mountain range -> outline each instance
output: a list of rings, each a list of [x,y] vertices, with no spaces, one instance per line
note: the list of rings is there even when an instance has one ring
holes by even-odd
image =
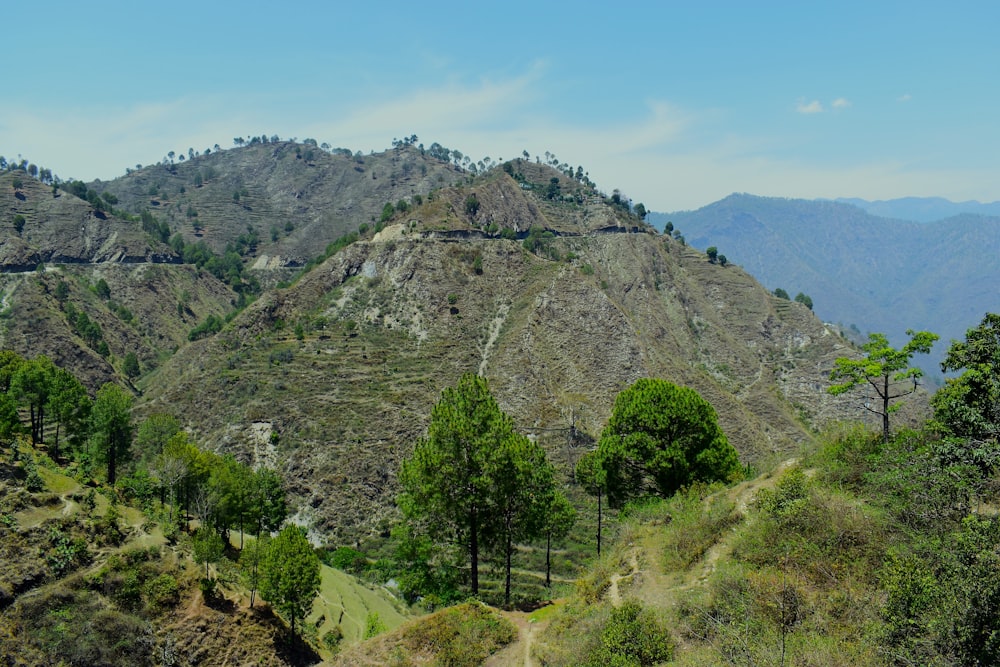
[[[933,331],[942,337],[928,361],[917,359],[931,375],[941,376],[937,367],[951,339],[962,339],[966,330],[978,324],[985,312],[1000,309],[1000,295],[995,288],[1000,275],[1000,218],[964,213],[940,221],[924,223],[876,216],[854,205],[839,202],[757,197],[744,194],[735,194],[695,211],[676,212],[665,215],[693,247],[704,249],[712,245],[771,289],[782,288],[791,296],[800,292],[811,296],[816,313],[826,321],[840,323],[861,333],[882,332],[899,345],[908,329]]]
[[[851,401],[824,392],[833,358],[852,353],[848,343],[800,304],[774,298],[741,268],[710,263],[704,254],[659,233],[593,184],[544,164],[518,159],[477,176],[415,146],[400,146],[380,154],[350,157],[289,141],[241,147],[140,169],[109,183],[87,183],[87,200],[27,178],[15,189],[13,173],[0,174],[2,286],[6,309],[0,343],[26,356],[45,353],[82,376],[92,389],[111,379],[136,387],[138,417],[161,411],[175,415],[203,446],[249,461],[273,464],[284,472],[302,521],[315,527],[318,542],[380,532],[392,518],[398,465],[426,426],[431,407],[443,389],[469,370],[486,375],[503,408],[544,443],[565,474],[600,432],[616,394],[640,376],[659,376],[694,387],[714,405],[724,428],[748,464],[794,450],[815,426],[856,412]],[[138,377],[125,377],[124,359],[131,353],[141,362]],[[81,333],[79,312],[100,330]],[[254,284],[261,294],[244,308]],[[26,219],[20,232],[12,224],[16,215]],[[97,198],[115,204],[94,208]]]

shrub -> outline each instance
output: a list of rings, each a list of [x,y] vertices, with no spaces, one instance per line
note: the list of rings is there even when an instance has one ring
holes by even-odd
[[[328,552],[325,559],[328,565],[346,572],[357,575],[362,574],[369,566],[368,560],[364,553],[350,547],[340,547],[332,552]]]
[[[588,662],[595,667],[609,665],[619,666],[623,667],[653,665],[669,660],[673,652],[673,642],[669,632],[651,610],[645,609],[636,601],[630,600],[623,603],[620,607],[613,609],[601,635],[601,647]]]
[[[147,610],[155,614],[159,613],[175,606],[179,600],[179,586],[175,577],[169,574],[164,573],[146,582],[143,588],[143,593],[146,603]]]

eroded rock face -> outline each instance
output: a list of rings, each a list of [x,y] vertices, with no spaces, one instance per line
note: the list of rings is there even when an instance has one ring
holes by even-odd
[[[520,242],[490,238],[457,242],[432,235],[410,234],[352,244],[288,289],[264,295],[212,342],[180,353],[164,370],[163,377],[178,379],[150,390],[150,399],[180,408],[199,438],[244,458],[260,453],[256,423],[271,424],[275,456],[303,513],[327,536],[377,528],[393,509],[399,464],[422,433],[441,390],[469,370],[485,374],[499,402],[521,430],[536,435],[558,463],[568,469],[583,451],[581,443],[598,436],[618,392],[640,377],[655,376],[693,387],[715,406],[725,432],[747,462],[795,448],[808,434],[800,419],[806,413],[817,422],[845,416],[845,402],[824,392],[833,359],[849,348],[801,305],[775,299],[738,268],[709,264],[701,254],[651,233],[615,233],[557,237],[560,261],[527,252]],[[185,374],[196,362],[204,370]]]

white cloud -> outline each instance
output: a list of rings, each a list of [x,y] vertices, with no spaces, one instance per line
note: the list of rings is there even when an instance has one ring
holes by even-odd
[[[57,112],[7,114],[0,118],[0,146],[9,158],[18,154],[65,177],[110,179],[122,174],[126,167],[155,162],[171,150],[185,153],[189,147],[232,146],[232,137],[264,132],[324,141],[364,152],[388,148],[392,138],[416,133],[425,144],[436,141],[473,157],[514,158],[527,149],[533,156],[551,150],[560,160],[582,166],[605,192],[617,187],[652,210],[665,211],[700,207],[734,192],[806,198],[852,196],[880,199],[910,195],[938,195],[958,199],[1000,199],[1000,171],[951,170],[918,171],[901,162],[861,158],[837,167],[816,159],[775,157],[775,147],[787,154],[789,145],[780,133],[734,134],[730,122],[733,109],[683,109],[662,98],[629,107],[629,117],[570,122],[551,106],[543,63],[515,77],[467,82],[451,81],[362,102],[340,94],[329,98],[288,101],[287,96],[250,93],[194,97],[115,108],[65,108]],[[824,112],[822,102],[799,99],[795,111],[810,114]],[[845,109],[851,102],[841,97],[827,104],[829,110]]]
[[[820,113],[824,110],[822,105],[818,100],[814,100],[808,103],[801,99],[800,99],[796,106],[796,112],[804,114],[811,114]]]
[[[905,93],[897,98],[897,101],[903,103],[911,101],[912,97],[909,93]]]

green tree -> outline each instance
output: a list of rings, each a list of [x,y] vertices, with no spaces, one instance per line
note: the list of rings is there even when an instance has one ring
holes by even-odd
[[[576,521],[576,510],[563,493],[557,491],[552,494],[550,502],[544,513],[543,522],[543,530],[546,540],[546,587],[551,588],[551,551],[552,541],[565,538]]]
[[[492,501],[492,482],[489,476],[489,465],[491,453],[516,436],[511,418],[502,412],[490,392],[485,378],[469,373],[462,376],[456,387],[446,388],[432,411],[427,435],[419,439],[410,458],[403,462],[400,475],[402,490],[400,505],[406,518],[412,523],[423,522],[422,528],[436,541],[453,541],[462,547],[469,559],[472,594],[479,594],[479,559]]]
[[[96,451],[98,460],[107,463],[107,482],[112,486],[116,483],[118,466],[127,457],[132,441],[133,431],[130,413],[133,401],[132,395],[117,385],[109,382],[105,384],[98,390],[92,411],[91,422],[92,446]]]
[[[57,284],[54,291],[54,295],[59,303],[62,304],[69,298],[69,286],[64,280],[60,279]]]
[[[45,435],[44,431],[46,412],[52,391],[56,368],[50,359],[44,355],[39,355],[33,359],[23,362],[17,368],[11,380],[11,392],[22,405],[26,405],[29,409],[30,428],[32,444],[39,444],[45,441]]]
[[[807,295],[801,292],[796,295],[794,300],[799,303],[805,305],[809,310],[813,310],[813,302],[811,298]]]
[[[778,298],[786,300],[790,300],[790,297],[787,291],[780,287],[773,290],[773,295]]]
[[[488,545],[500,551],[504,558],[505,572],[504,605],[510,606],[511,574],[512,556],[516,542],[541,536],[544,532],[546,512],[550,509],[554,493],[553,470],[540,446],[523,435],[512,432],[500,441],[489,455],[486,472],[486,476],[490,481],[492,500],[490,510],[486,518],[485,537]]]
[[[225,553],[225,545],[222,537],[208,526],[200,526],[192,536],[192,542],[194,559],[197,564],[205,566],[205,579],[209,579],[209,565],[220,561]]]
[[[395,213],[395,208],[391,202],[387,202],[384,206],[380,216],[379,222],[384,223],[390,221]]]
[[[133,379],[139,376],[141,372],[140,366],[137,355],[133,352],[129,351],[126,355],[123,361],[122,368],[123,373],[130,379]]]
[[[721,266],[725,267],[728,263],[728,261],[727,257],[723,254],[719,254],[718,257],[718,262],[719,262]]]
[[[257,591],[260,585],[261,577],[261,563],[269,545],[269,537],[265,535],[260,538],[252,540],[240,551],[239,564],[244,583],[250,590],[250,606],[253,608]]]
[[[65,369],[55,368],[52,377],[51,391],[48,398],[47,411],[56,421],[55,438],[49,451],[54,460],[60,456],[60,431],[64,431],[72,449],[81,449],[89,433],[89,423],[92,403],[84,387],[74,375]]]
[[[635,215],[641,220],[645,220],[648,212],[646,208],[643,203],[640,203],[635,206],[634,211]]]
[[[960,376],[947,379],[945,385],[937,391],[932,400],[936,420],[956,435],[977,440],[996,439],[1000,430],[1000,314],[987,313],[979,326],[968,330],[964,341],[953,341],[941,366],[943,372],[962,371]]]
[[[288,525],[276,537],[272,539],[261,562],[261,573],[260,590],[261,596],[290,618],[293,633],[295,631],[296,621],[304,619],[310,609],[320,584],[320,560],[306,537],[304,530],[298,526]]]
[[[731,481],[740,475],[738,455],[719,427],[715,410],[693,389],[675,385],[662,379],[642,378],[620,393],[616,398],[611,416],[601,436],[598,447],[599,456],[607,475],[608,498],[612,506],[620,506],[628,499],[650,493],[669,497],[681,488],[695,481]]]
[[[94,287],[94,292],[99,296],[104,299],[108,299],[111,294],[110,286],[109,285],[104,278],[100,278],[97,282]]]
[[[869,335],[869,341],[861,347],[866,356],[861,359],[842,357],[835,360],[835,365],[830,374],[831,381],[838,382],[827,389],[832,395],[841,395],[861,386],[869,386],[874,392],[879,401],[874,406],[866,400],[864,408],[882,418],[883,441],[888,443],[890,430],[890,414],[898,409],[901,404],[891,402],[913,393],[917,390],[922,372],[919,368],[909,366],[912,356],[917,353],[927,354],[939,336],[930,332],[907,330],[910,341],[898,350],[892,347],[883,333],[873,333]]]
[[[16,214],[14,218],[14,228],[18,235],[22,233],[26,223],[26,220],[24,216],[20,214]]]
[[[465,207],[465,212],[471,217],[475,217],[480,207],[480,203],[475,193],[472,193],[466,197],[464,205]]]
[[[162,453],[167,442],[177,433],[181,430],[180,422],[172,415],[164,413],[151,413],[139,426],[136,433],[135,443],[137,448],[143,457],[149,458]]]
[[[0,393],[0,440],[6,441],[10,441],[15,434],[22,431],[16,400],[9,393]]]
[[[718,250],[716,246],[711,246],[706,249],[706,254],[710,262],[711,263],[715,263],[718,256]]]

